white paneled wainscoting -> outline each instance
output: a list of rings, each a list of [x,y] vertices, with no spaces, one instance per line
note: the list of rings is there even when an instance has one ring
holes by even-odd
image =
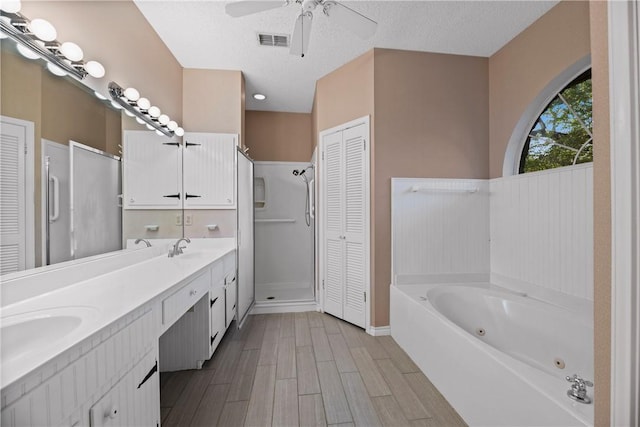
[[[525,292],[536,292],[548,298],[576,297],[584,302],[593,301],[593,170],[592,163],[488,180],[401,178],[392,178],[392,220],[393,246],[392,275],[394,284],[463,282],[478,281],[487,282]]]

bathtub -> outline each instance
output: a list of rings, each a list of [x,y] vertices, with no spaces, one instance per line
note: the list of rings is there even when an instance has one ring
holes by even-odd
[[[485,283],[465,284],[413,285],[391,286],[390,317],[391,334],[470,426],[593,426],[593,404],[587,405],[573,401],[566,394],[570,384],[564,378],[575,374],[593,381],[593,323],[589,312],[568,309]],[[593,399],[593,388],[587,392]]]

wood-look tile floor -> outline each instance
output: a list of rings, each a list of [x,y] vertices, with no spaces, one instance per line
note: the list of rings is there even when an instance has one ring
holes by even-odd
[[[308,312],[250,316],[240,331],[232,324],[214,355],[201,370],[161,373],[161,406],[162,426],[394,426],[466,426],[464,422],[415,364],[390,336],[371,337],[361,329],[326,314]]]

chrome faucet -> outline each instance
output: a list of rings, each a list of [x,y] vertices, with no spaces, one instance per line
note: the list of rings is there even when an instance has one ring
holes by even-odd
[[[178,240],[172,247],[169,251],[168,256],[169,257],[173,257],[178,255],[183,254],[183,249],[187,247],[185,246],[180,246],[181,241],[185,241],[186,243],[190,243],[190,239],[185,237],[179,239]]]
[[[146,239],[145,239],[140,238],[136,239],[134,243],[137,245],[138,244],[141,242],[143,242],[145,243],[147,247],[151,247],[151,243]]]
[[[568,382],[572,383],[570,388],[567,392],[567,395],[572,399],[576,401],[581,403],[590,404],[592,400],[587,394],[587,387],[593,387],[593,383],[580,377],[576,373],[572,376],[567,376],[566,379]]]

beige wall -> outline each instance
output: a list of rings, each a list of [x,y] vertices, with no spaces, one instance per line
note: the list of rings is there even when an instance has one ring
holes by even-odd
[[[216,70],[184,69],[183,76],[183,127],[188,132],[195,132],[242,133],[243,115],[242,95],[243,91],[243,77],[241,71]]]
[[[313,148],[311,125],[312,121],[312,114],[302,113],[293,113],[258,111],[246,111],[246,146],[250,148],[249,154],[255,161],[284,161],[307,162],[311,159]]]
[[[590,53],[589,4],[585,1],[562,1],[492,56],[489,60],[490,114],[490,178],[501,177],[505,151],[514,128],[527,107],[549,82],[568,67]]]
[[[611,206],[609,98],[608,42],[607,3],[600,1],[591,1],[590,6],[593,100],[594,162],[594,313],[595,400],[595,426],[608,426],[610,422],[611,331]]]
[[[389,325],[389,286],[391,279],[391,177],[484,178],[488,178],[489,129],[488,124],[488,62],[487,58],[380,49],[376,49],[374,63],[375,105],[375,160],[373,164],[374,212],[375,221],[373,230],[375,274],[374,326]]]

